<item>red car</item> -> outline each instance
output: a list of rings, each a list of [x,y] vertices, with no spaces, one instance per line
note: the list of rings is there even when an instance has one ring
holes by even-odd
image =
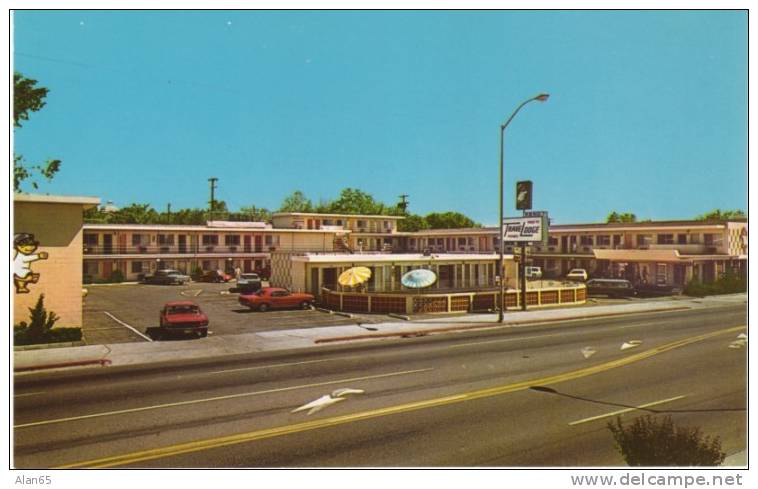
[[[174,301],[166,303],[160,313],[160,322],[159,337],[161,338],[171,333],[175,333],[194,334],[200,337],[207,337],[209,319],[202,311],[198,305],[191,301]]]
[[[293,293],[285,289],[281,288],[266,287],[254,293],[240,295],[238,300],[240,304],[253,310],[256,309],[262,312],[275,308],[289,308],[300,307],[304,309],[310,308],[315,299],[313,295],[304,293]]]
[[[200,279],[200,281],[204,282],[223,283],[229,282],[233,277],[233,276],[224,272],[220,270],[212,270],[204,273]]]

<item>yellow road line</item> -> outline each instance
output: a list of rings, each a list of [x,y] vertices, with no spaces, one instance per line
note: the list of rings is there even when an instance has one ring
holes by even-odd
[[[55,468],[59,469],[72,468],[103,468],[121,466],[165,457],[191,453],[205,450],[334,426],[379,417],[403,413],[461,402],[490,397],[526,389],[534,385],[554,384],[588,376],[635,363],[653,356],[724,334],[743,330],[746,326],[742,325],[676,341],[616,360],[569,372],[465,393],[360,412],[239,434],[189,442],[169,446],[63,465]]]
[[[685,394],[671,398],[652,402],[633,407],[612,412],[579,420],[569,423],[569,426],[573,426],[589,422],[630,412],[674,401],[685,398]]]
[[[147,406],[136,408],[105,412],[96,413],[85,415],[63,418],[28,423],[24,424],[15,425],[14,428],[23,428],[61,423],[85,419],[124,414],[172,407],[183,406],[208,402],[232,399],[295,390],[307,388],[365,380],[383,378],[425,372],[435,370],[432,368],[421,369],[350,378],[288,387],[234,394],[223,396]]]

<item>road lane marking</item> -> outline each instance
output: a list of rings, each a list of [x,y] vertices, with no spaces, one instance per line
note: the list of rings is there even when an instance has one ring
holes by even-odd
[[[286,363],[266,365],[262,366],[247,367],[207,372],[199,375],[208,375],[226,373],[256,370],[271,368],[278,368],[290,366],[303,365],[318,363],[356,359],[366,358],[361,356],[351,356],[349,357],[344,357],[324,359],[313,360],[297,362]]]
[[[87,419],[124,414],[181,406],[224,400],[303,389],[307,388],[358,381],[391,377],[426,372],[434,370],[434,368],[419,369],[358,377],[280,388],[257,391],[200,399],[155,405],[84,415],[14,425],[15,429],[54,424]]]
[[[35,392],[19,394],[14,394],[14,397],[24,397],[43,394],[46,392],[41,391],[39,392]]]
[[[107,311],[103,311],[105,315],[109,316],[112,319],[118,323],[126,327],[131,330],[138,335],[145,339],[149,342],[153,342],[152,338],[149,337],[140,332],[130,325],[120,320],[113,315]]]
[[[573,426],[593,421],[626,413],[674,401],[682,399],[686,397],[685,394],[671,398],[652,402],[633,407],[615,411],[613,412],[591,417],[579,420],[569,423],[569,426]]]
[[[121,466],[151,460],[190,453],[323,428],[364,420],[490,397],[517,391],[525,390],[534,385],[554,384],[585,377],[635,363],[657,355],[720,335],[743,330],[747,325],[734,327],[679,340],[615,360],[577,370],[551,376],[488,388],[455,395],[403,404],[371,410],[250,432],[195,441],[85,461],[76,462],[56,467],[53,469],[78,468],[104,468]]]

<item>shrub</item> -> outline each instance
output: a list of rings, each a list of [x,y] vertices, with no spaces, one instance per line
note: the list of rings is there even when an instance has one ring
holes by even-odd
[[[706,284],[693,280],[688,283],[683,292],[688,295],[702,297],[708,295],[726,294],[744,292],[747,290],[747,282],[744,276],[736,274],[733,270],[727,270],[718,280],[711,284]]]
[[[699,428],[675,427],[669,415],[659,420],[649,415],[636,418],[630,426],[623,426],[620,416],[613,422],[609,422],[608,427],[613,435],[616,446],[629,466],[716,466],[723,462],[726,454],[722,451],[719,437],[712,439],[708,436],[704,437]]]
[[[40,294],[37,302],[34,308],[29,308],[30,314],[30,322],[23,321],[18,325],[14,325],[14,345],[25,345],[77,341],[81,340],[82,336],[80,328],[57,328],[53,329],[54,324],[60,319],[53,311],[47,312],[44,306],[44,294]]]
[[[112,271],[112,272],[109,278],[109,282],[114,283],[120,283],[124,281],[124,275],[122,271],[117,269],[117,270]]]

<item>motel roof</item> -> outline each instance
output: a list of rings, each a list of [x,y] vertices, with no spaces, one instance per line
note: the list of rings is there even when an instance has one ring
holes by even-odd
[[[320,254],[309,254],[292,256],[292,261],[314,263],[388,263],[411,262],[429,262],[433,263],[446,262],[481,261],[492,261],[498,259],[498,255],[493,253],[487,254],[470,254],[458,253],[440,254],[434,253],[430,255],[416,254],[390,254],[384,253],[338,254],[318,253]],[[504,255],[504,260],[513,260],[513,255],[508,254]]]
[[[45,204],[70,204],[81,205],[87,208],[91,208],[100,204],[100,199],[96,197],[84,196],[52,195],[44,194],[14,193],[14,202],[44,203]]]
[[[271,214],[274,217],[286,217],[290,216],[295,217],[331,218],[357,218],[380,219],[393,219],[398,220],[405,219],[405,216],[381,215],[346,214],[334,213],[327,214],[317,213],[287,212],[279,212]]]
[[[212,232],[222,231],[230,233],[248,232],[267,233],[329,233],[346,234],[351,232],[347,230],[309,229],[280,228],[240,227],[221,227],[217,225],[212,226],[202,225],[184,225],[162,224],[110,224],[84,223],[83,227],[85,231],[105,230],[122,231],[188,232],[192,231],[199,232]]]

